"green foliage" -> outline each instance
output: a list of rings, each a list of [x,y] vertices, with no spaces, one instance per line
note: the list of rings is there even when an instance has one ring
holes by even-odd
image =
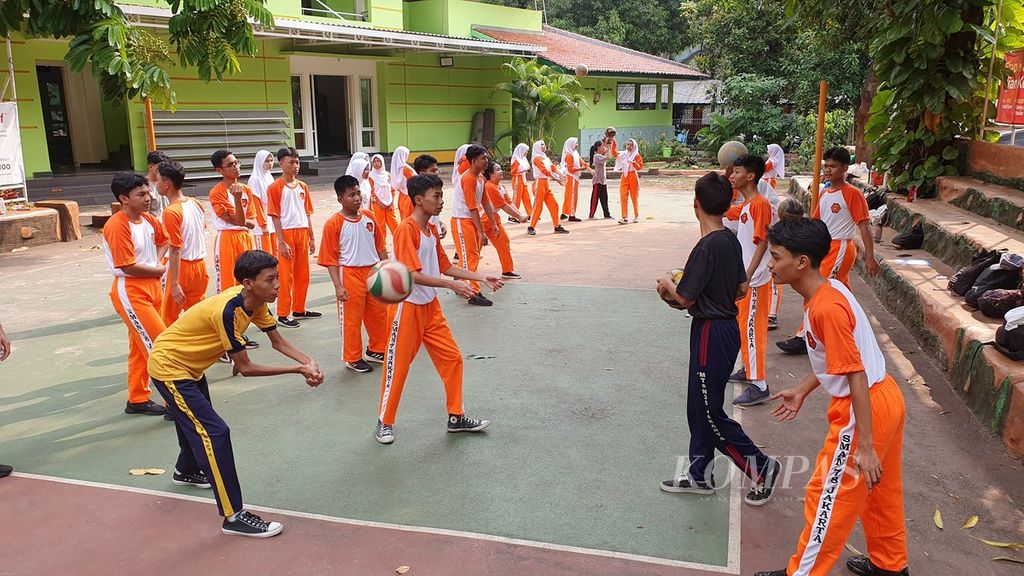
[[[784,81],[776,77],[751,74],[737,74],[723,81],[720,98],[727,103],[725,113],[712,115],[709,119],[710,125],[699,132],[700,146],[704,151],[715,152],[726,140],[737,140],[744,142],[751,153],[765,154],[769,143],[779,143],[784,149],[791,147],[796,135],[793,115],[784,114],[780,103]]]
[[[198,76],[206,81],[239,71],[238,55],[254,55],[258,51],[249,18],[262,26],[273,26],[273,18],[262,0],[166,0],[173,14],[168,27],[170,43],[142,28],[129,25],[123,11],[111,0],[8,0],[0,3],[0,36],[21,30],[30,36],[57,38],[72,38],[65,61],[72,70],[81,71],[89,64],[107,99],[117,101],[144,95],[166,108],[174,108],[175,102],[169,71],[173,61],[171,49],[176,48],[181,66],[196,66]]]
[[[823,151],[833,147],[848,145],[850,140],[849,136],[853,130],[854,124],[854,113],[849,110],[834,110],[826,113],[825,118],[825,126],[823,142]],[[796,119],[796,131],[799,141],[796,151],[799,157],[801,167],[805,166],[810,171],[815,151],[817,123],[817,114],[808,114]]]
[[[510,128],[496,137],[496,142],[509,138],[514,144],[522,142],[529,143],[542,139],[556,125],[557,121],[572,112],[578,112],[587,102],[579,92],[580,84],[575,77],[561,72],[547,65],[541,65],[534,59],[524,59],[516,56],[510,63],[505,63],[503,67],[510,79],[497,85],[494,90],[508,93],[512,99],[512,123]]]

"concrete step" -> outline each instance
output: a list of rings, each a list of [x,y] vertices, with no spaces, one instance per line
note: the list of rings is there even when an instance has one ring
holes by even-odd
[[[996,329],[1003,323],[966,308],[964,300],[947,289],[948,278],[954,270],[924,250],[905,251],[896,249],[891,243],[896,231],[886,230],[883,241],[876,249],[883,270],[876,278],[863,274],[862,263],[858,263],[863,278],[872,288],[882,304],[907,327],[925,351],[944,368],[953,387],[982,422],[994,434],[1000,435],[1011,452],[1018,457],[1024,457],[1024,362],[1011,361],[987,343],[993,341]]]
[[[975,141],[970,141],[967,145],[969,171],[971,176],[990,183],[998,184],[1024,191],[1024,147]]]
[[[937,179],[938,194],[940,199],[953,205],[1019,230],[1024,230],[1024,191],[996,184],[991,184],[972,177],[941,177]]]
[[[887,198],[888,206],[888,225],[900,232],[908,231],[917,220],[923,221],[925,238],[924,249],[955,270],[969,264],[979,250],[1002,249],[1024,255],[1024,231],[1004,225],[938,199],[920,199],[911,203],[901,196],[890,194]]]

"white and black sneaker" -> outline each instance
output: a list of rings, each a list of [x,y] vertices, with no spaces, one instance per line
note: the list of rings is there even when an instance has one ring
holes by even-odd
[[[344,366],[349,369],[359,373],[368,373],[373,371],[373,368],[365,360],[361,359],[355,362],[346,362]]]
[[[755,483],[745,496],[744,501],[751,506],[761,506],[767,504],[772,498],[775,484],[781,468],[780,462],[770,458],[763,482],[759,483]]]
[[[368,362],[382,363],[384,362],[385,356],[383,352],[375,352],[367,348],[364,353],[365,360],[370,361]]]
[[[229,518],[225,518],[222,529],[223,534],[260,538],[267,538],[272,537],[280,533],[283,528],[282,524],[275,522],[265,522],[260,516],[244,510],[234,515],[233,521]]]
[[[314,311],[307,310],[302,312],[293,312],[292,317],[298,319],[314,319],[322,317],[323,315],[322,313]]]
[[[208,489],[212,486],[203,472],[191,473],[182,473],[177,470],[175,470],[172,477],[172,484],[182,486],[190,486],[198,488]]]
[[[375,433],[375,438],[378,443],[385,444],[391,444],[394,440],[394,433],[393,426],[385,424],[378,420],[378,422]]]
[[[507,279],[514,280],[521,279],[521,275],[520,275],[514,271],[511,271],[507,272],[503,272],[502,274],[502,278]]]
[[[279,326],[290,328],[296,328],[300,327],[300,323],[294,319],[284,316],[280,316],[276,319]]]
[[[487,420],[479,420],[463,415],[449,415],[447,425],[447,431],[451,433],[466,432],[480,432],[489,426],[490,422]]]
[[[684,476],[676,479],[663,481],[660,484],[660,488],[663,492],[672,493],[686,493],[704,495],[711,495],[715,493],[715,489],[713,485],[705,481],[691,481],[688,477]]]

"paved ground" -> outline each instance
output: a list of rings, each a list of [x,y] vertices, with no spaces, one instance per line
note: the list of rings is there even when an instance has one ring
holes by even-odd
[[[327,370],[328,384],[314,391],[291,379],[233,379],[222,365],[211,370],[211,391],[232,428],[245,498],[287,524],[285,535],[264,543],[221,537],[207,494],[173,489],[167,476],[130,477],[128,467],[171,467],[176,445],[163,420],[123,416],[125,331],[106,297],[110,282],[94,234],[77,243],[48,246],[0,256],[4,321],[15,342],[15,355],[4,365],[0,401],[0,458],[28,475],[0,481],[0,501],[11,536],[0,539],[0,574],[107,574],[174,564],[176,571],[208,570],[213,564],[264,573],[387,574],[404,564],[413,574],[699,574],[708,571],[746,574],[783,565],[800,528],[803,473],[794,474],[776,502],[759,510],[740,505],[737,488],[705,500],[661,494],[656,482],[672,475],[687,440],[679,375],[685,373],[687,319],[659,303],[649,289],[658,273],[681,264],[698,236],[692,212],[692,179],[644,179],[641,223],[622,226],[603,220],[576,224],[570,236],[554,236],[542,221],[537,237],[527,237],[523,225],[509,225],[518,269],[525,279],[496,294],[494,309],[472,308],[446,294],[443,303],[464,354],[494,358],[467,359],[466,408],[495,422],[487,436],[450,438],[442,432],[441,387],[424,354],[417,361],[400,411],[396,445],[381,448],[370,437],[379,379],[340,369],[328,277],[315,269],[311,305],[328,316],[285,334],[315,353]],[[971,540],[970,535],[1007,542],[1024,540],[1022,467],[977,423],[907,334],[858,281],[854,287],[870,311],[893,372],[908,399],[905,475],[911,562],[917,574],[1018,574],[1013,565],[991,562],[991,557],[1014,554]],[[770,420],[766,406],[739,414],[751,435],[771,454],[790,459],[813,456],[823,431],[823,397],[817,397],[796,422],[783,425]],[[773,388],[787,387],[807,370],[806,359],[768,353]],[[783,331],[794,330],[800,309],[797,296],[784,295]],[[319,224],[336,205],[324,190],[314,193]],[[972,532],[957,529],[971,513],[982,519]],[[931,522],[936,507],[943,512],[947,529],[940,532]],[[483,267],[497,267],[494,251],[485,247]],[[126,541],[147,542],[141,556]]]

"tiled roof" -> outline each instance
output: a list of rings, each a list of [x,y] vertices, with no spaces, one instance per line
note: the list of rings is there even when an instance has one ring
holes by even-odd
[[[542,32],[478,26],[474,26],[474,30],[493,39],[514,43],[544,46],[548,49],[537,56],[541,59],[548,61],[568,70],[574,70],[579,63],[586,65],[590,73],[602,75],[651,75],[683,79],[698,79],[706,77],[696,70],[668,59],[662,58],[545,25]]]

